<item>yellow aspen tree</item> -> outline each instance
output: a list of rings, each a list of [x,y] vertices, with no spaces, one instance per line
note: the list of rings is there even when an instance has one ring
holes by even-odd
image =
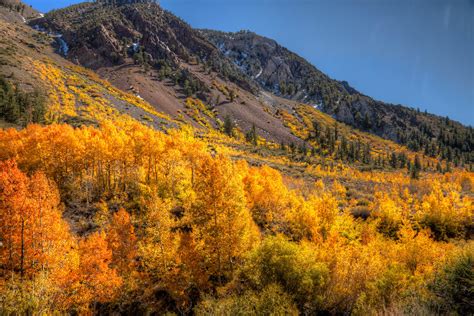
[[[63,256],[68,250],[71,238],[68,225],[62,218],[59,209],[59,194],[56,188],[46,178],[43,174],[38,173],[29,178],[19,170],[14,161],[8,161],[0,164],[0,240],[3,244],[0,248],[0,259],[3,265],[11,272],[18,271],[21,277],[30,277],[40,271],[49,270],[60,265]]]
[[[264,165],[262,168],[250,168],[243,180],[245,187],[245,192],[249,208],[255,221],[259,226],[270,230],[275,231],[278,226],[283,223],[286,212],[289,208],[288,190],[283,183],[281,174],[277,171]]]
[[[197,169],[194,189],[196,193],[196,202],[189,211],[189,220],[191,224],[193,237],[197,240],[209,268],[209,273],[218,278],[218,283],[222,285],[222,277],[232,272],[238,259],[258,241],[258,234],[245,203],[245,198],[241,176],[229,159],[219,155],[216,159],[210,158],[204,159]]]

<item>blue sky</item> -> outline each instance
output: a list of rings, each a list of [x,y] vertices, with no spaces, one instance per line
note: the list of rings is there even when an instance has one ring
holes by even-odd
[[[333,78],[347,81],[361,92],[380,100],[409,106],[452,118],[474,127],[474,0],[162,0],[161,5],[197,28],[208,28],[226,31],[250,30],[273,39],[305,58]],[[65,0],[47,1],[43,0],[25,0],[43,12],[81,1]]]

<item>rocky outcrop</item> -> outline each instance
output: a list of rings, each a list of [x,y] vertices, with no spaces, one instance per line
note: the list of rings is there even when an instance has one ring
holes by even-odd
[[[44,18],[36,20],[31,23],[43,29],[62,34],[70,49],[68,58],[90,68],[97,69],[101,67],[121,64],[132,53],[143,52],[147,62],[152,66],[159,61],[163,61],[175,67],[182,61],[187,62],[194,59],[207,63],[223,76],[228,78],[250,91],[254,88],[243,74],[226,58],[220,54],[219,50],[198,31],[193,29],[186,23],[169,12],[165,11],[156,3],[137,3],[131,4],[122,3],[117,6],[111,6],[100,3],[84,3],[48,13]]]

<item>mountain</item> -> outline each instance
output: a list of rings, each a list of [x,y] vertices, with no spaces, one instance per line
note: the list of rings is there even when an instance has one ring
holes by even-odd
[[[267,138],[280,142],[302,142],[285,128],[281,122],[263,109],[260,100],[252,93],[256,89],[243,74],[208,41],[184,22],[155,4],[146,3],[112,6],[99,3],[84,3],[61,10],[50,12],[44,18],[33,21],[29,24],[39,29],[61,34],[61,38],[67,43],[68,49],[67,57],[70,61],[93,69],[121,89],[135,93],[149,102],[162,112],[195,125],[218,128],[227,115],[231,115],[242,131],[250,130],[253,125]],[[186,104],[187,97],[197,97],[207,106],[200,104],[201,109],[194,109],[194,104]]]
[[[235,33],[227,33],[210,30],[203,30],[200,32],[216,45],[223,54],[234,62],[244,73],[255,81],[265,90],[303,102],[311,102],[324,108],[325,91],[334,89],[348,95],[359,93],[346,84],[332,80],[301,57],[283,47],[273,40],[258,35],[250,31],[242,31]]]
[[[341,122],[362,130],[402,144],[415,151],[421,151],[426,155],[460,163],[469,163],[473,162],[474,130],[454,121],[425,113],[409,108],[377,101],[358,92],[346,82],[333,80],[302,58],[272,40],[247,31],[235,33],[225,33],[207,30],[194,30],[186,23],[153,2],[110,6],[103,3],[84,3],[52,12],[30,24],[38,28],[60,34],[68,47],[67,58],[73,62],[95,70],[122,90],[134,91],[157,108],[173,117],[218,128],[227,116],[231,116],[243,133],[255,126],[264,137],[274,141],[288,143],[306,141],[294,137],[293,131],[289,133],[281,116],[281,109],[292,111],[300,103],[310,104]],[[180,98],[195,96],[206,104],[209,111],[216,114],[216,118],[205,114],[190,113],[189,106],[184,105]]]
[[[153,66],[162,61],[168,62],[171,67],[177,67],[181,61],[189,62],[194,61],[205,62],[245,88],[251,89],[250,83],[246,81],[245,76],[236,71],[236,67],[220,54],[218,50],[195,30],[183,21],[165,10],[153,2],[139,1],[133,4],[110,5],[99,2],[95,3],[84,3],[48,13],[45,18],[33,22],[50,31],[60,32],[70,48],[69,58],[83,65],[93,69],[114,65],[123,64],[131,50],[141,51],[146,62]]]
[[[342,122],[354,127],[406,145],[411,149],[417,151],[421,150],[430,155],[441,155],[452,160],[454,155],[468,162],[473,161],[472,152],[474,148],[474,132],[472,128],[448,119],[403,106],[390,104],[375,100],[357,91],[344,81],[333,80],[298,55],[279,45],[276,41],[258,35],[249,31],[243,31],[235,33],[227,33],[209,30],[201,30],[203,34],[219,48],[221,52],[239,66],[239,69],[265,90],[289,99],[312,104]]]

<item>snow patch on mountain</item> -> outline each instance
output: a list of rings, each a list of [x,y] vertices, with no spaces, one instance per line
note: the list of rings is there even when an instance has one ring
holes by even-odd
[[[58,50],[61,55],[66,56],[67,56],[69,51],[69,47],[65,40],[63,39],[63,35],[60,33],[53,33],[49,32],[48,35],[54,38],[56,38],[55,39],[59,46]]]
[[[130,50],[131,49],[133,53],[137,53],[138,52],[140,48],[139,43],[134,43],[130,46]]]
[[[314,108],[318,110],[322,110],[323,104],[321,101],[320,103],[314,104],[313,105]]]
[[[69,51],[69,47],[65,40],[64,40],[62,35],[60,35],[57,39],[58,42],[60,47],[59,46],[59,51],[62,55],[67,56]]]

